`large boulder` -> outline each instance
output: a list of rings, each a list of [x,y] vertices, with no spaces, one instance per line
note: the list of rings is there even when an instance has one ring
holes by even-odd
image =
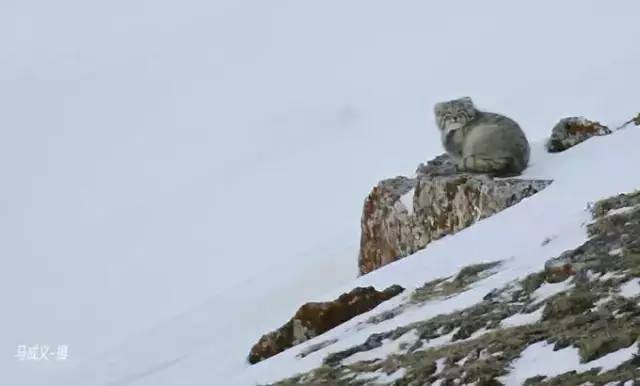
[[[598,122],[589,120],[583,117],[569,117],[561,120],[554,126],[550,137],[546,143],[546,147],[549,152],[561,152],[582,142],[594,136],[599,136],[611,134],[611,130]]]
[[[550,184],[550,180],[496,179],[480,174],[457,173],[455,165],[447,154],[435,158],[426,165],[420,165],[414,178],[398,177],[381,181],[372,191],[365,200],[361,222],[361,236],[359,258],[359,274],[365,274],[426,247],[431,241],[459,231],[482,219],[501,211],[542,190]]]
[[[304,304],[286,324],[276,330],[264,335],[260,339],[252,348],[247,360],[252,364],[259,362],[327,331],[347,321],[356,316],[372,309],[381,303],[401,293],[404,289],[400,286],[395,285],[387,288],[383,291],[378,291],[373,287],[357,287],[348,293],[344,293],[335,300],[327,302],[312,302]]]

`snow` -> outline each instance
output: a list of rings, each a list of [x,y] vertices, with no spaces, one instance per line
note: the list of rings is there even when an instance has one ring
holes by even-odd
[[[385,373],[379,372],[363,372],[365,373],[360,373],[353,379],[355,380],[364,381],[368,381],[377,379],[380,376],[384,374]]]
[[[538,309],[532,312],[524,314],[522,313],[515,314],[502,320],[500,324],[501,326],[506,328],[519,326],[536,323],[541,319],[544,307],[539,307]]]
[[[370,314],[363,314],[332,330],[269,359],[238,372],[225,378],[228,385],[247,385],[274,381],[318,367],[326,355],[364,342],[370,334],[387,331],[395,327],[464,308],[480,301],[489,292],[529,273],[543,269],[546,260],[580,244],[586,240],[584,224],[590,215],[582,209],[585,202],[634,189],[638,183],[624,173],[609,173],[621,162],[640,158],[629,144],[640,139],[640,132],[629,130],[601,139],[597,142],[587,142],[561,156],[548,156],[540,151],[542,143],[534,144],[533,165],[527,172],[531,175],[546,174],[556,180],[552,185],[534,197],[483,221],[455,235],[434,242],[426,249],[328,292],[318,298],[329,299],[357,285],[373,285],[380,288],[396,283],[411,289],[433,279],[455,275],[462,266],[486,261],[488,256],[505,262],[494,275],[480,280],[471,289],[456,296],[411,308],[394,318],[371,326],[362,323],[369,318]],[[192,312],[159,328],[155,332],[132,341],[124,348],[107,357],[112,358],[111,373],[93,373],[91,377],[128,380],[115,374],[135,374],[135,368],[149,369],[147,376],[139,378],[162,385],[185,379],[195,385],[207,374],[211,359],[218,351],[235,352],[237,341],[231,340],[224,342],[217,339],[219,331],[206,324],[210,311],[204,309],[196,314]],[[157,353],[141,360],[135,348],[166,341],[169,336],[182,336],[177,342],[184,348],[184,331],[189,331],[199,349],[194,351],[175,365],[153,372],[149,364],[167,357],[166,350],[158,349]],[[570,280],[561,283],[544,284],[533,294],[538,302],[571,288]],[[295,356],[307,347],[327,339],[337,339],[336,343],[300,359]],[[247,331],[256,327],[256,319],[246,316],[241,319],[228,320],[240,331]],[[570,179],[586,167],[606,177],[606,181],[589,179]],[[621,150],[605,158],[590,157],[600,149],[613,147]],[[558,235],[556,241],[543,247],[538,241],[550,232]],[[392,301],[380,305],[372,312],[380,313],[398,304]],[[243,359],[253,339],[249,339],[238,354]],[[104,366],[95,362],[86,369],[99,369]],[[204,339],[216,343],[215,347],[200,343]],[[300,284],[291,283],[292,290],[304,282],[306,276],[301,278]],[[74,376],[86,380],[88,375],[81,372]],[[279,323],[289,317],[290,313],[281,317]],[[193,323],[201,320],[205,327]],[[273,293],[265,293],[264,301]],[[274,327],[264,327],[261,332]]]
[[[476,339],[490,331],[484,327],[483,327],[472,333],[468,338],[460,340],[460,341],[471,340]]]
[[[598,309],[600,307],[604,305],[613,299],[611,296],[607,296],[597,300],[592,308],[592,311],[594,311]]]
[[[417,341],[419,337],[415,329],[407,332],[397,339],[395,340],[385,340],[381,346],[372,350],[357,353],[351,356],[344,361],[345,364],[351,364],[360,361],[379,359],[383,359],[392,353],[401,351],[400,347],[407,344],[407,348]]]
[[[426,340],[424,344],[417,350],[424,350],[445,345],[451,342],[453,337],[458,331],[457,327],[449,333],[432,339]]]
[[[574,370],[579,373],[598,367],[604,372],[614,369],[624,362],[631,359],[638,351],[637,345],[633,344],[630,346],[608,354],[598,359],[585,363],[580,363],[578,349],[570,346],[557,351],[553,351],[554,345],[543,341],[528,346],[514,362],[511,370],[508,375],[502,377],[501,381],[507,386],[518,386],[523,384],[526,379],[540,375],[549,377],[553,377]]]
[[[640,283],[638,279],[632,279],[622,284],[619,289],[620,290],[619,295],[623,297],[628,298],[634,297],[640,295]]]
[[[383,374],[383,375],[377,378],[375,384],[389,384],[397,380],[402,378],[406,374],[406,370],[403,368],[401,368],[388,375],[387,374]]]
[[[377,385],[384,385],[389,384],[397,380],[402,378],[406,373],[406,369],[401,368],[390,374],[385,373],[380,371],[368,373],[361,373],[356,376],[354,380],[364,381],[368,381],[367,385],[368,384]]]
[[[612,381],[614,382],[609,382],[603,385],[606,386],[618,386],[620,385],[620,381]],[[624,386],[632,386],[634,385],[634,381],[632,380],[628,380],[621,385]],[[590,385],[580,385],[583,386],[592,386]]]
[[[599,278],[600,281],[607,281],[607,280],[620,278],[625,276],[625,273],[623,272],[611,271],[605,273],[601,276]]]
[[[611,216],[623,214],[631,212],[638,208],[636,207],[638,206],[630,206],[626,207],[623,207],[611,210],[606,213],[606,216]]]
[[[408,215],[413,215],[414,210],[413,201],[415,192],[415,188],[411,189],[411,190],[404,194],[400,197],[400,201],[403,205],[407,211]]]
[[[618,256],[622,255],[623,251],[622,248],[615,248],[611,250],[607,253],[611,256]]]
[[[566,291],[572,288],[571,281],[570,277],[562,282],[554,283],[544,283],[537,289],[531,294],[531,299],[538,303],[558,294]]]
[[[446,363],[447,359],[448,358],[444,357],[439,359],[435,361],[436,367],[436,369],[433,375],[437,375],[446,367]]]
[[[463,266],[484,261],[490,256],[506,260],[496,274],[479,281],[469,290],[455,296],[410,309],[393,319],[354,332],[350,325],[358,321],[351,321],[324,334],[323,339],[338,338],[336,343],[301,360],[294,360],[296,352],[316,340],[311,340],[266,361],[250,367],[246,372],[234,379],[234,384],[242,385],[277,380],[296,373],[310,370],[320,365],[324,355],[344,349],[363,342],[370,334],[389,330],[398,325],[403,325],[463,308],[480,301],[491,289],[502,286],[529,273],[543,269],[545,261],[551,256],[557,256],[568,249],[574,248],[587,240],[584,225],[590,216],[584,209],[584,203],[634,189],[640,181],[631,181],[626,173],[612,173],[616,164],[624,159],[640,159],[627,141],[640,139],[640,131],[622,131],[611,136],[599,138],[599,142],[587,142],[561,155],[546,155],[539,151],[543,144],[534,146],[534,165],[526,173],[530,175],[543,175],[542,169],[556,181],[552,185],[532,198],[485,220],[451,237],[446,237],[433,243],[426,249],[355,280],[352,285],[373,285],[382,287],[395,283],[414,287],[426,281],[453,275]],[[533,298],[539,302],[572,288],[571,280],[558,283],[545,283],[533,293]],[[571,179],[586,167],[598,169],[606,179],[606,183],[597,179]],[[601,146],[612,146],[620,150],[605,158],[589,157]],[[559,236],[554,243],[542,247],[538,241],[550,232]],[[383,303],[375,311],[381,312],[390,307]],[[361,315],[363,321],[368,315]],[[471,250],[467,245],[475,245]]]
[[[613,8],[604,2],[468,3],[463,14],[458,3],[413,1],[400,5],[382,1],[266,2],[262,1],[98,2],[28,0],[0,4],[0,174],[4,188],[0,190],[0,255],[8,257],[0,273],[0,300],[4,315],[0,346],[5,353],[22,344],[69,345],[70,359],[61,363],[19,362],[7,354],[0,359],[0,385],[151,385],[156,386],[228,384],[249,385],[256,380],[273,380],[315,367],[327,353],[361,342],[371,333],[474,304],[490,290],[542,267],[545,260],[584,241],[585,203],[639,187],[624,165],[638,164],[638,130],[631,126],[613,135],[592,139],[565,153],[547,155],[542,141],[560,117],[580,114],[615,126],[636,114],[639,54],[636,42],[638,5],[630,2]],[[442,151],[430,111],[435,102],[470,94],[481,108],[508,114],[520,122],[532,142],[532,162],[525,176],[556,179],[545,191],[454,236],[432,243],[428,249],[356,280],[361,202],[377,180],[411,172]],[[414,287],[434,278],[450,276],[466,265],[487,260],[508,259],[499,272],[456,297],[418,307],[378,326],[354,329],[368,314],[256,366],[248,366],[245,355],[260,335],[283,324],[302,302],[331,299],[357,285]],[[303,347],[331,336],[341,340],[299,361],[295,356]],[[566,19],[602,28],[566,30]],[[573,61],[566,51],[596,54]],[[543,249],[538,244],[549,234],[559,235]],[[470,30],[477,44],[450,44],[469,40]]]

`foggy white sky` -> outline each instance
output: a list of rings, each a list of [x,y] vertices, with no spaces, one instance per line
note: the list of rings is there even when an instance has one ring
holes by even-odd
[[[274,265],[291,275],[330,254],[339,262],[330,283],[342,282],[355,275],[360,206],[371,185],[381,178],[414,171],[416,165],[440,152],[430,110],[437,100],[472,95],[479,106],[504,112],[522,122],[531,139],[541,139],[557,119],[570,113],[620,117],[637,108],[637,98],[629,98],[629,79],[640,66],[637,44],[637,5],[631,1],[613,4],[592,1],[537,2],[524,5],[509,2],[343,1],[83,1],[3,0],[0,4],[0,294],[3,318],[0,328],[0,368],[8,368],[0,374],[15,384],[71,364],[18,363],[13,357],[17,344],[68,344],[77,361],[93,356],[162,321],[215,297],[226,288],[261,286],[281,279],[265,275]],[[313,286],[286,301],[285,310],[319,289]]]

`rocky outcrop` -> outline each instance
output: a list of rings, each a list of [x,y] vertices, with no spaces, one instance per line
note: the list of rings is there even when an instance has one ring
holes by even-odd
[[[347,321],[356,316],[372,309],[381,303],[401,293],[404,289],[397,285],[387,287],[384,291],[378,291],[373,287],[358,287],[347,293],[342,294],[336,300],[327,302],[313,302],[304,304],[287,323],[278,329],[262,336],[258,342],[253,346],[248,357],[248,361],[253,364],[277,354],[287,349],[323,333]]]
[[[494,179],[486,175],[456,173],[456,166],[447,155],[442,155],[431,161],[426,165],[419,165],[416,178],[398,177],[382,181],[374,188],[365,201],[361,222],[361,236],[359,258],[359,274],[364,274],[422,249],[431,241],[459,231],[482,219],[501,211],[540,191],[550,184],[550,180]]]
[[[591,121],[583,117],[569,117],[561,120],[556,124],[552,130],[551,136],[546,143],[546,147],[549,152],[561,152],[594,136],[599,136],[611,134],[611,130],[598,122]]]

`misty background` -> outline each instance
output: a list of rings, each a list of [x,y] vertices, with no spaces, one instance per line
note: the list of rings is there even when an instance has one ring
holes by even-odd
[[[637,107],[637,99],[629,96],[630,81],[640,67],[637,42],[638,4],[582,1],[519,3],[506,2],[364,1],[160,1],[0,0],[0,302],[3,316],[0,331],[0,384],[33,385],[78,369],[167,321],[205,309],[210,334],[225,335],[222,325],[210,321],[226,318],[224,326],[238,325],[234,333],[248,342],[282,322],[297,306],[355,278],[361,204],[369,190],[380,179],[413,172],[417,165],[442,152],[430,109],[438,101],[470,94],[480,108],[506,113],[520,122],[532,141],[541,141],[558,119],[566,115],[624,116]],[[64,362],[21,362],[14,358],[17,345],[69,345],[70,359]],[[199,340],[216,347],[215,341],[193,334],[181,349],[160,341],[163,350],[184,352]],[[248,351],[244,341],[229,339],[229,345],[242,354]],[[224,366],[211,370],[212,375],[241,368]],[[212,355],[228,356],[228,352],[212,349]]]

